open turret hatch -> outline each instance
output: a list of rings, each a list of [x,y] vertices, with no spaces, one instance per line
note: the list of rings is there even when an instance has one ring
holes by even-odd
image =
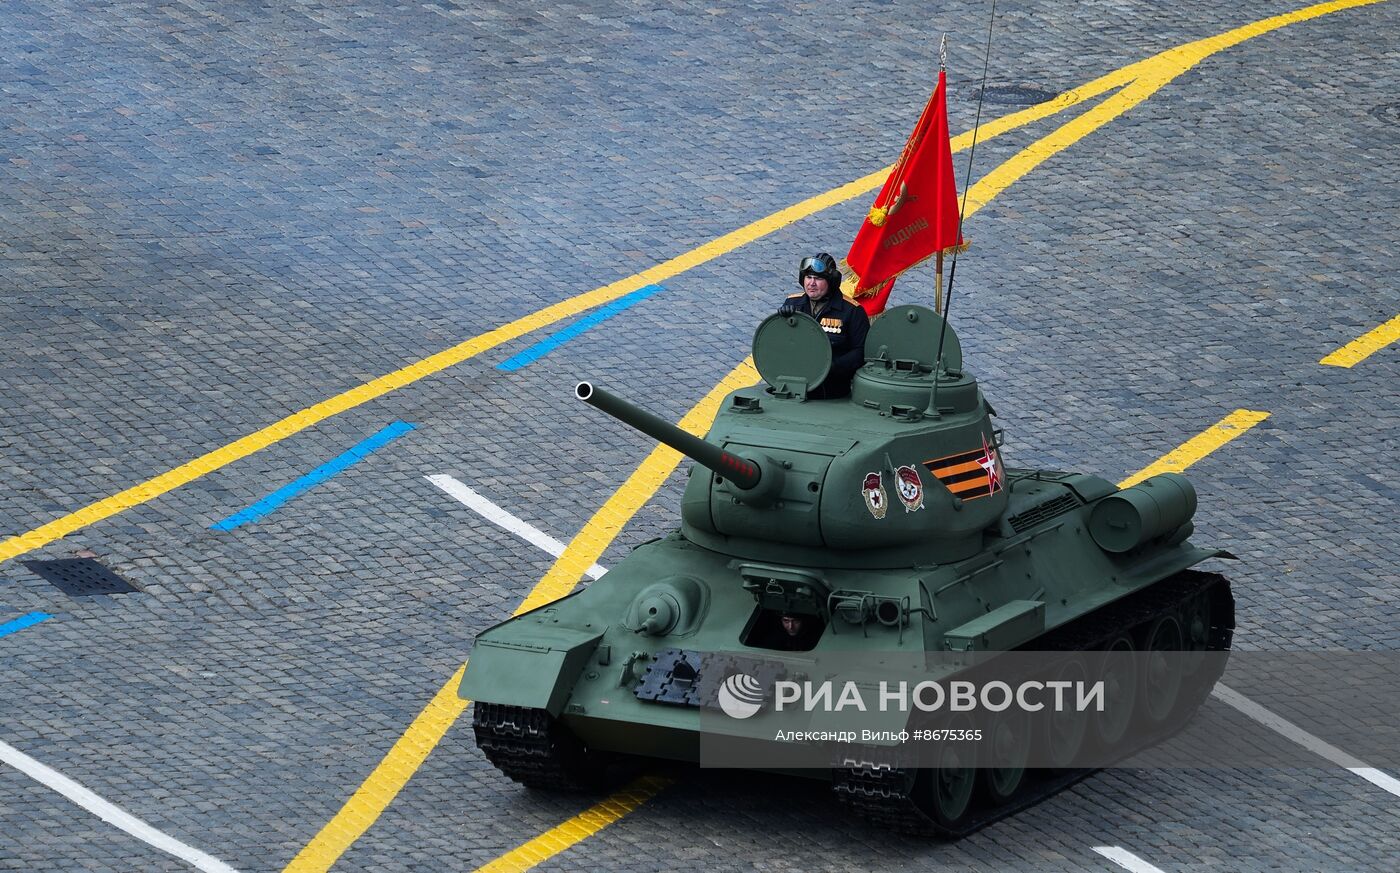
[[[903,305],[889,309],[873,321],[865,345],[866,361],[882,360],[888,368],[899,371],[931,373],[936,362],[942,333],[943,369],[952,374],[962,370],[962,352],[960,342],[954,330],[949,325],[944,332],[945,321],[941,316],[926,307],[915,305]]]
[[[828,377],[832,364],[831,343],[817,321],[806,314],[783,315],[775,314],[765,319],[756,330],[752,347],[755,366],[775,395],[803,399]]]
[[[975,379],[963,371],[962,348],[956,333],[941,316],[926,307],[915,305],[904,305],[889,309],[872,324],[865,343],[865,364],[856,374],[852,388],[854,403],[898,420],[918,421],[930,415],[973,412],[978,408],[978,393]],[[936,412],[934,385],[941,342],[943,366],[937,379]]]

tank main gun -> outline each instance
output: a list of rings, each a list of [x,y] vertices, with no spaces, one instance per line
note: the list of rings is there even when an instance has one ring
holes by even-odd
[[[769,471],[757,461],[735,455],[664,420],[584,380],[575,387],[576,397],[613,417],[682,453],[724,478],[740,491],[748,492],[756,489],[766,474],[771,478],[776,478],[776,470]]]

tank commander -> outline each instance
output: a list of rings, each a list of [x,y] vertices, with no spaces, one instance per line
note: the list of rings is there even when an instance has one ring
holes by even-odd
[[[801,291],[788,297],[778,310],[784,316],[802,312],[817,320],[831,341],[833,359],[830,373],[818,388],[807,395],[812,398],[834,398],[849,395],[852,376],[864,364],[864,345],[869,326],[869,318],[862,307],[846,299],[840,292],[841,274],[834,259],[829,253],[822,252],[800,261],[798,278]]]

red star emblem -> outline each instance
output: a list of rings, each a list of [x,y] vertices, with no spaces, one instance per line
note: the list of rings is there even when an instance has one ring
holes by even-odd
[[[1002,487],[1002,477],[999,460],[994,444],[989,444],[984,434],[982,438],[983,456],[976,461],[986,473],[989,490],[989,494],[994,493]]]

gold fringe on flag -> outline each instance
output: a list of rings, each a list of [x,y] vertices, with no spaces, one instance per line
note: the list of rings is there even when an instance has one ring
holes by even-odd
[[[912,264],[895,276],[868,288],[862,288],[860,278],[850,266],[846,259],[841,259],[837,265],[842,275],[843,296],[853,301],[873,296],[889,281],[897,278],[910,269],[920,265],[939,254],[948,254],[967,251],[972,240],[964,235],[963,241],[960,245],[950,246],[939,252],[935,252]],[[883,221],[883,210],[879,210]],[[877,209],[871,209],[873,214]]]

